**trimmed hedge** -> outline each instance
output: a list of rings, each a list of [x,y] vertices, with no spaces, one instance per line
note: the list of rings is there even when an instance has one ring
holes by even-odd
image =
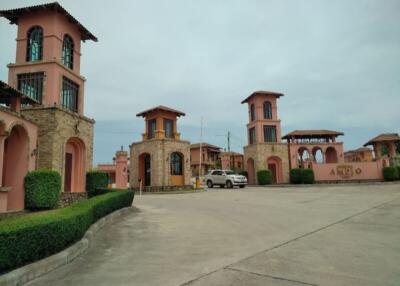
[[[302,182],[302,169],[298,168],[295,168],[290,170],[290,182],[293,184],[301,184]]]
[[[65,208],[49,211],[29,214],[24,216],[7,219],[0,222],[0,273],[17,268],[29,263],[39,260],[62,250],[82,238],[89,227],[100,218],[120,208],[131,206],[135,193],[131,190],[119,190],[95,197],[82,202],[77,203]]]
[[[400,166],[395,167],[397,168],[397,173],[398,175],[397,180],[400,180]]]
[[[55,171],[44,169],[40,169],[35,171],[29,172],[26,176],[24,180],[25,192],[25,207],[30,210],[51,209],[55,208],[58,206],[61,189],[61,177],[59,173]]]
[[[259,185],[264,185],[271,184],[272,182],[272,174],[270,170],[259,170],[261,171],[257,171],[257,180]]]
[[[108,173],[100,171],[91,171],[86,173],[86,190],[87,192],[89,197],[91,197],[95,195],[95,190],[100,188],[105,189],[108,187],[108,182],[109,180]]]
[[[399,170],[395,167],[384,167],[382,170],[383,176],[385,181],[392,181],[397,180],[399,176],[398,171]]]
[[[314,173],[312,169],[302,169],[301,172],[301,179],[303,184],[313,184],[315,182]]]
[[[112,192],[113,190],[106,188],[97,188],[92,195],[92,196],[96,196],[101,195]]]

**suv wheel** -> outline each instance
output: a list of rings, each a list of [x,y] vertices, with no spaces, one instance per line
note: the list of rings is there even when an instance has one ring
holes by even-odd
[[[209,188],[213,188],[213,184],[211,180],[208,180],[207,183],[207,187]]]
[[[227,188],[233,188],[233,185],[231,181],[227,181],[226,184]]]

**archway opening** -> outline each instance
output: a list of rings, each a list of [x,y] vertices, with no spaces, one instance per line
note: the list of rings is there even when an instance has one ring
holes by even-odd
[[[313,154],[314,162],[318,163],[319,164],[324,163],[324,155],[321,148],[319,147],[314,147],[312,152]]]
[[[326,159],[326,163],[337,163],[338,161],[337,153],[335,148],[331,147],[328,147],[326,150],[325,155]]]
[[[183,186],[184,184],[184,157],[182,153],[177,152],[173,152],[170,156],[170,161],[171,181],[171,185],[174,186]]]
[[[11,188],[8,194],[7,210],[19,210],[24,208],[24,178],[28,172],[29,156],[29,139],[28,134],[22,126],[16,125],[11,130],[4,143],[3,173],[2,176],[3,186]]]
[[[139,184],[141,181],[143,187],[144,186],[151,186],[151,155],[148,153],[143,153],[139,155],[139,166],[138,170],[139,170],[138,178],[139,180]]]
[[[299,168],[303,168],[307,167],[307,165],[311,160],[310,152],[309,152],[307,148],[303,147],[299,148],[297,153],[298,161],[298,166]]]
[[[66,142],[64,177],[64,192],[84,192],[85,190],[85,145],[80,139],[76,138],[71,138]]]
[[[274,156],[267,158],[267,166],[270,171],[271,171],[272,175],[272,183],[274,184],[278,184],[283,182],[282,165],[282,160],[278,157]]]
[[[254,185],[256,183],[255,178],[255,167],[254,160],[251,158],[250,157],[247,161],[247,165],[248,179],[248,183],[252,185]]]

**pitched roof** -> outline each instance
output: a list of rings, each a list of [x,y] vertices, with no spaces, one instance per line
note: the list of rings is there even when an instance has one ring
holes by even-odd
[[[251,98],[256,95],[270,95],[274,96],[278,98],[282,96],[284,96],[284,94],[276,92],[269,91],[265,91],[261,90],[260,91],[256,91],[254,92],[241,102],[241,104],[248,102],[250,98]]]
[[[368,141],[368,142],[363,145],[365,146],[371,145],[374,143],[392,141],[400,141],[400,136],[396,133],[385,133],[381,134]]]
[[[21,99],[21,103],[24,104],[28,104],[39,105],[40,103],[30,97],[27,96],[0,80],[0,103],[6,104],[10,104],[10,99],[14,97],[20,97]]]
[[[221,155],[236,156],[243,156],[243,154],[241,153],[236,152],[232,151],[224,151],[220,153],[222,154]]]
[[[160,105],[155,107],[154,107],[141,112],[135,115],[138,117],[144,117],[148,114],[152,112],[160,110],[176,114],[178,116],[185,116],[185,113],[182,112],[171,108]]]
[[[291,137],[300,138],[309,138],[326,137],[335,136],[335,137],[339,136],[344,135],[344,133],[336,131],[328,130],[295,130],[291,132],[282,137],[282,139],[287,139]]]
[[[207,143],[206,142],[202,142],[202,148],[206,148],[215,149],[219,151],[222,149],[221,147]],[[190,145],[190,149],[195,149],[200,147],[200,143],[195,143]]]
[[[97,37],[96,37],[89,31],[77,20],[70,14],[57,2],[54,2],[46,4],[25,7],[0,11],[0,16],[8,19],[11,24],[17,24],[20,17],[26,14],[35,13],[39,11],[48,10],[57,12],[63,15],[67,18],[69,22],[77,26],[80,32],[83,41],[88,40],[92,40],[96,42],[98,41]]]

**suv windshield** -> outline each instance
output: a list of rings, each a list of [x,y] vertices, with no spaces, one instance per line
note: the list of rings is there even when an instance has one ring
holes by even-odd
[[[232,171],[225,171],[226,175],[236,175],[236,173]]]

